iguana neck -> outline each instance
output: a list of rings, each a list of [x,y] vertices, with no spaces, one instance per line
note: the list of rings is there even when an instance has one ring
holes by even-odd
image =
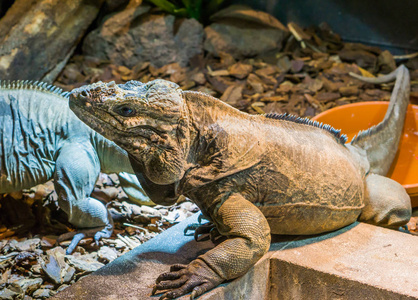
[[[111,141],[106,139],[101,135],[96,132],[92,132],[91,137],[91,141],[96,151],[100,161],[101,167],[102,172],[109,173],[121,172],[125,172],[134,173],[126,151],[121,148]]]
[[[235,118],[239,120],[245,119],[246,115],[234,108],[213,97],[196,92],[189,91],[184,93],[189,116],[190,144],[190,149],[188,159],[189,164],[194,165],[198,163],[198,159],[202,154],[207,152],[205,148],[207,147],[209,143],[216,138],[218,141],[224,137],[221,133],[227,134],[221,124],[223,119],[228,118],[228,119]]]

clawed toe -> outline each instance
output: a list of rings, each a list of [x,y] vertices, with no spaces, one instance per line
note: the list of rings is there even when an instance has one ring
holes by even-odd
[[[212,240],[212,236],[217,235],[215,236],[219,236],[219,234],[216,235],[217,231],[216,226],[212,223],[208,223],[202,224],[194,223],[196,224],[192,224],[188,225],[184,231],[185,236],[189,236],[192,234],[188,232],[190,231],[194,231],[194,239],[198,242],[206,241],[210,239]]]
[[[211,278],[216,276],[216,274],[212,274],[205,269],[205,265],[197,261],[195,261],[188,265],[178,264],[171,266],[170,271],[162,274],[158,277],[152,291],[152,295],[155,295],[159,290],[163,293],[159,299],[174,299],[191,292],[190,299],[193,299],[199,296],[216,286],[223,281],[221,278]]]
[[[81,230],[73,236],[72,240],[66,251],[66,254],[72,254],[82,239],[90,237],[93,237],[96,245],[99,245],[99,241],[103,238],[107,238],[110,237],[113,231],[113,226],[111,225],[99,230],[96,228],[85,229]],[[64,236],[61,240],[65,240]],[[67,235],[66,234],[67,238],[71,236]]]

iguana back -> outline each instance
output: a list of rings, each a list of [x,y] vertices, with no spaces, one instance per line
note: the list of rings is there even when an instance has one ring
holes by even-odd
[[[63,142],[68,142],[72,139],[89,139],[89,130],[85,125],[78,121],[74,114],[68,108],[67,94],[60,89],[49,85],[35,82],[20,81],[11,83],[2,81],[0,87],[0,192],[8,192],[28,188],[52,178],[55,166],[55,158]]]

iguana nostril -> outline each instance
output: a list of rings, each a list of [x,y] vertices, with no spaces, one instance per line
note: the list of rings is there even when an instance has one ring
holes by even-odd
[[[79,94],[82,98],[86,98],[88,95],[87,91],[86,90],[82,90],[80,94]]]

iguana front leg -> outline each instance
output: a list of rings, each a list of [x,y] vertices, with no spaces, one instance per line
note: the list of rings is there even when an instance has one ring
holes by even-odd
[[[228,238],[214,248],[197,258],[187,265],[176,265],[172,266],[170,272],[164,273],[157,278],[157,283],[153,290],[153,295],[159,290],[170,290],[162,295],[160,299],[173,299],[190,292],[192,299],[217,286],[224,281],[232,279],[242,275],[266,253],[270,245],[270,229],[266,219],[256,206],[245,199],[239,194],[233,194],[213,213],[212,218],[220,234]]]
[[[96,153],[91,144],[77,143],[71,143],[62,147],[56,160],[56,167],[54,177],[55,188],[58,195],[59,206],[67,213],[69,222],[75,226],[82,229],[86,229],[75,235],[71,243],[67,249],[67,254],[71,254],[80,240],[85,237],[94,235],[94,239],[97,243],[102,237],[110,237],[113,231],[113,222],[104,204],[98,200],[90,196],[100,172],[100,163]]]

